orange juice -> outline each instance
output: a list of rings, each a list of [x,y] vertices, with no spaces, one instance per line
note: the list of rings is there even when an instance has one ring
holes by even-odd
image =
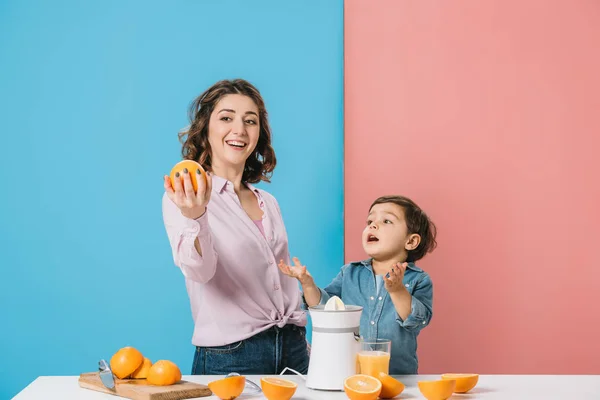
[[[378,378],[381,372],[388,374],[389,372],[389,368],[390,354],[386,352],[380,351],[362,351],[358,353],[358,359],[360,367],[360,373],[372,376]]]

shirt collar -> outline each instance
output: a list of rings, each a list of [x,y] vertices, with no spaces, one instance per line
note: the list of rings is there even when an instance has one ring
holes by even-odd
[[[364,260],[360,261],[360,264],[372,270],[372,258],[371,258]],[[423,271],[420,267],[416,266],[413,262],[409,262],[408,264],[408,268],[417,272],[423,272]]]
[[[223,178],[218,176],[211,173],[211,174],[213,189],[220,193],[222,193],[226,188],[229,182],[229,181]]]
[[[230,185],[233,191],[233,183],[230,181],[226,179],[211,173],[211,175],[213,186],[213,190],[215,190],[219,193],[221,193],[226,190],[228,185]],[[251,190],[256,193],[260,196],[260,194],[257,188],[256,188],[251,184],[246,182],[245,185]]]

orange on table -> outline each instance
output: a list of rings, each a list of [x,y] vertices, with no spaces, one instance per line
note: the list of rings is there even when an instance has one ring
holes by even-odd
[[[379,397],[383,399],[388,399],[393,398],[400,394],[405,389],[405,385],[401,382],[391,376],[387,374],[382,372],[380,373],[378,378],[381,382],[382,385],[382,389]]]
[[[150,367],[146,380],[148,384],[160,386],[165,386],[174,384],[180,381],[182,376],[180,370],[176,364],[168,360],[159,360]]]
[[[111,358],[110,363],[110,367],[115,376],[120,379],[124,379],[128,377],[140,367],[144,361],[144,357],[140,351],[133,347],[128,346],[118,350]]]
[[[456,393],[465,393],[474,388],[478,382],[479,374],[453,374],[447,373],[441,375],[442,379],[456,380],[456,387],[454,391]]]
[[[208,383],[208,386],[212,393],[222,400],[232,400],[239,396],[243,392],[245,385],[246,380],[244,376],[232,376],[216,380]]]
[[[186,167],[190,176],[193,188],[196,194],[198,189],[198,184],[196,176],[196,170],[200,169],[202,175],[206,183],[206,173],[202,166],[198,162],[191,160],[183,160],[174,165],[170,173],[170,179],[171,185],[174,190],[175,186],[174,183],[176,178],[176,174],[178,171],[180,175],[179,178],[183,186],[183,179],[184,170]]]
[[[418,385],[419,389],[423,396],[429,400],[445,400],[452,396],[453,393],[456,386],[456,380],[446,379],[440,379],[442,380],[424,381],[418,381]]]
[[[354,400],[376,400],[379,396],[382,390],[382,384],[380,380],[369,375],[357,374],[349,377],[344,380],[344,390],[349,399]]]
[[[297,384],[292,381],[278,378],[270,377],[262,377],[261,380],[261,387],[263,391],[264,396],[269,400],[289,400],[294,394],[297,388]]]
[[[147,378],[148,372],[152,364],[151,360],[145,357],[144,358],[142,364],[131,374],[131,378],[136,379],[143,379]]]

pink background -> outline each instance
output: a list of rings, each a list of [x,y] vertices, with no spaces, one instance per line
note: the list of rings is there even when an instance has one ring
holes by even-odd
[[[600,370],[600,126],[600,3],[596,1],[383,1],[345,0],[345,256],[347,261],[365,258],[359,239],[370,203],[380,194],[405,194],[420,204],[439,226],[438,249],[419,263],[431,274],[434,284],[434,318],[419,338],[420,374],[445,372],[599,374]]]

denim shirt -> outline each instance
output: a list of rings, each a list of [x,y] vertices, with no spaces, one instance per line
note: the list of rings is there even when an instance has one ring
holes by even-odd
[[[417,337],[420,331],[429,324],[432,317],[433,286],[429,275],[413,263],[409,263],[404,275],[403,283],[412,297],[411,312],[407,319],[403,320],[398,314],[390,297],[383,284],[378,292],[370,259],[344,265],[339,273],[325,289],[320,289],[321,293],[320,304],[325,304],[330,297],[334,295],[340,297],[344,304],[363,306],[360,322],[360,334],[362,338],[369,339],[378,338],[391,340],[391,353],[389,373],[395,375],[418,374]]]

